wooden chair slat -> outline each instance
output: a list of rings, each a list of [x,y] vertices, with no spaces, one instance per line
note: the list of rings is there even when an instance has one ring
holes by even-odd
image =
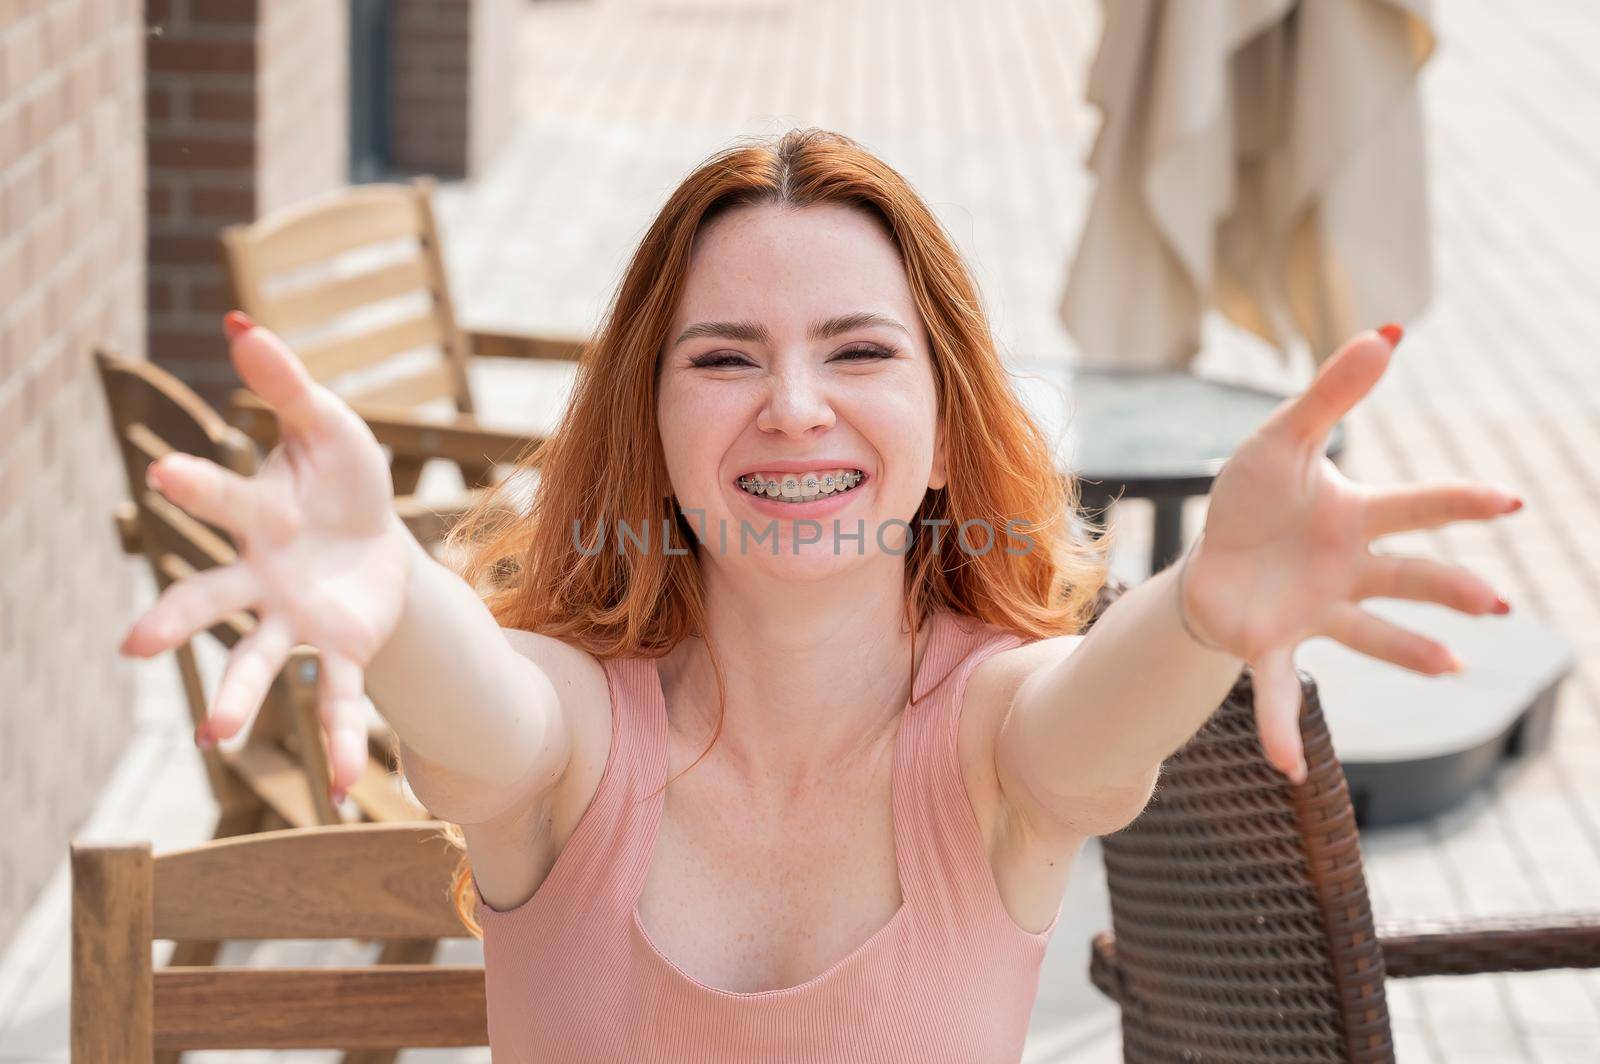
[[[326,823],[312,800],[304,766],[280,750],[264,743],[248,741],[245,745],[233,751],[221,751],[224,761],[238,773],[248,779],[254,792],[287,823],[294,827],[311,827]]]
[[[315,379],[324,381],[373,365],[389,357],[419,348],[440,345],[443,340],[438,321],[430,314],[418,314],[369,330],[303,346],[298,353]],[[453,388],[447,388],[442,394],[453,394]]]
[[[164,554],[172,554],[182,559],[196,571],[230,564],[238,559],[234,547],[209,526],[154,492],[147,490],[141,493],[141,534],[144,538],[146,551],[155,559]]]
[[[271,296],[262,298],[263,321],[273,321],[275,330],[285,333],[324,323],[341,315],[368,305],[419,291],[432,291],[432,281],[425,259],[414,254],[403,258],[367,271]]]
[[[443,361],[428,366],[413,374],[397,378],[359,392],[352,389],[348,396],[351,404],[361,408],[375,407],[380,414],[405,415],[413,413],[412,408],[424,403],[455,395],[453,372]]]
[[[469,348],[476,357],[491,358],[566,361],[577,361],[589,342],[587,338],[506,333],[469,330],[466,335]]]
[[[162,855],[156,865],[154,935],[165,938],[325,939],[330,938],[459,938],[467,933],[447,901],[460,853],[442,835],[438,822],[371,825],[344,825],[263,833],[213,841],[194,848]]]
[[[256,969],[222,967],[162,970],[155,975],[156,1047],[174,1049],[410,1048],[478,1046],[488,1045],[485,983],[482,966],[408,965],[372,966],[364,968]]]
[[[133,452],[133,458],[147,466],[175,449],[142,422],[136,422],[127,426],[123,436],[125,443]]]
[[[73,888],[71,958],[73,986],[70,1008],[72,1059],[78,1062],[114,1061],[147,1064],[151,1061],[154,1018],[150,940],[152,925],[152,855],[148,844],[88,847],[74,841],[69,849]]]
[[[349,250],[406,237],[421,238],[423,231],[414,196],[406,186],[375,184],[343,188],[248,225],[229,226],[224,232],[222,240],[246,246],[258,278],[269,280],[275,276],[326,261]]]
[[[255,617],[247,611],[225,616],[222,621],[206,630],[225,647],[230,648],[252,631],[256,623]],[[169,584],[185,578],[197,570],[184,559],[174,554],[163,554],[154,559],[154,568],[157,574],[159,587],[164,590]],[[185,679],[186,693],[191,703],[191,711],[204,708],[204,695],[197,687],[191,688],[186,674]]]

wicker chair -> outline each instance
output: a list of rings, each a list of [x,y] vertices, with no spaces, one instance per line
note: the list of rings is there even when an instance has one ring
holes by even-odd
[[[1095,937],[1090,968],[1091,981],[1121,1007],[1124,1060],[1131,1062],[1392,1062],[1394,1053],[1384,990],[1385,978],[1600,967],[1600,915],[1374,930],[1354,814],[1311,677],[1300,673],[1304,702],[1301,721],[1309,773],[1306,784],[1291,786],[1264,758],[1255,730],[1251,674],[1247,668],[1212,718],[1165,766],[1153,802],[1131,826],[1102,840],[1114,930]],[[1104,607],[1122,590],[1118,584],[1101,595]]]

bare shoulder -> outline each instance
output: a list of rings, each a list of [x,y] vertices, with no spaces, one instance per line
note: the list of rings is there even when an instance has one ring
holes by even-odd
[[[510,645],[544,671],[559,696],[567,748],[564,768],[548,788],[478,823],[461,826],[473,872],[486,903],[502,912],[522,904],[535,893],[579,823],[597,788],[611,745],[611,696],[603,662],[585,650],[549,636],[513,629],[503,630]]]
[[[606,710],[609,721],[609,693],[605,670],[600,660],[582,648],[544,634],[514,629],[503,629],[506,639],[515,650],[542,670],[554,686],[564,710],[573,710],[570,716],[577,717],[598,707]]]
[[[1048,925],[1062,902],[1072,863],[1084,839],[1040,822],[1003,791],[996,756],[998,737],[1019,688],[1035,672],[1070,655],[1084,639],[1081,634],[1043,639],[990,655],[971,672],[964,695],[959,728],[958,749],[963,780],[984,841],[999,894],[1013,920],[1024,930],[1039,931]]]

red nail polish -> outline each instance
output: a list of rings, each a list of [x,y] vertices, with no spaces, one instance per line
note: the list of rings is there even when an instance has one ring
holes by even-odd
[[[1515,512],[1523,508],[1524,504],[1524,500],[1520,498],[1516,498],[1511,503],[1507,512]]]
[[[1377,330],[1390,344],[1391,348],[1397,347],[1403,337],[1404,331],[1401,325],[1394,323],[1387,323]]]
[[[224,328],[227,336],[230,341],[236,340],[242,334],[255,327],[256,323],[247,315],[243,311],[233,310],[224,316]]]

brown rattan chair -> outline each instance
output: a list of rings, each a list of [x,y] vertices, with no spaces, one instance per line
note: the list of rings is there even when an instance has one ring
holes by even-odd
[[[442,836],[437,824],[364,824],[277,831],[208,842],[192,849],[152,856],[149,843],[100,845],[72,842],[71,1059],[75,1064],[150,1064],[157,1056],[192,1049],[302,1049],[354,1047],[345,1060],[392,1060],[400,1048],[487,1045],[487,1013],[482,965],[386,964],[350,968],[218,967],[152,967],[153,939],[378,939],[389,943],[470,937],[450,898],[459,851]]]
[[[1309,773],[1306,783],[1294,787],[1265,760],[1255,728],[1251,673],[1247,668],[1209,722],[1165,766],[1153,800],[1133,825],[1102,840],[1114,927],[1093,940],[1091,981],[1121,1007],[1124,1060],[1138,1064],[1175,1061],[1254,1062],[1282,1061],[1391,1062],[1395,1059],[1384,990],[1385,978],[1600,967],[1600,913],[1428,927],[1375,928],[1367,894],[1357,828],[1342,769],[1333,750],[1313,679],[1300,673],[1304,702],[1301,721]],[[1120,584],[1102,594],[1102,607],[1121,591]]]

